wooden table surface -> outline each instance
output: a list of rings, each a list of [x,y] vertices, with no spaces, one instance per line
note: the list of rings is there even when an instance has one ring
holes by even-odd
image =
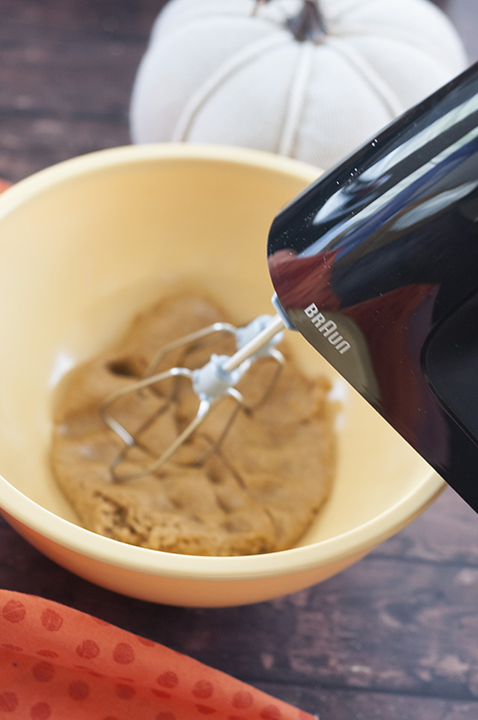
[[[418,520],[347,571],[315,587],[273,602],[226,609],[181,609],[132,600],[97,587],[65,571],[33,549],[4,522],[0,522],[0,587],[44,596],[92,614],[201,660],[315,714],[322,720],[476,720],[478,716],[478,517],[449,489]],[[132,83],[153,20],[163,2],[159,0],[0,0],[0,176],[15,181],[55,162],[90,151],[128,143],[128,104]],[[471,62],[478,59],[478,0],[443,0],[439,3],[449,14],[465,42]]]

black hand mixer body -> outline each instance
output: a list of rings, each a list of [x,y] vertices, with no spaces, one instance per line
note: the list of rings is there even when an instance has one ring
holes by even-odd
[[[292,324],[429,463],[478,512],[478,63],[386,128],[383,132],[312,185],[277,216],[271,228],[268,245],[269,269],[279,302]]]

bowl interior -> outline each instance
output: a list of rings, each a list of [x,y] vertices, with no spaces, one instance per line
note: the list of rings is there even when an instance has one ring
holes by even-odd
[[[71,366],[92,356],[115,340],[135,312],[164,294],[176,283],[207,288],[240,321],[247,321],[259,313],[274,313],[270,301],[273,292],[266,264],[266,239],[271,222],[277,211],[311,181],[318,172],[302,164],[242,151],[180,149],[172,147],[124,148],[74,160],[22,182],[0,198],[0,285],[3,299],[0,326],[3,349],[0,358],[0,473],[16,488],[44,508],[76,525],[80,523],[54,482],[48,463],[52,405],[58,380]],[[339,466],[332,496],[301,544],[316,543],[355,529],[398,504],[418,486],[428,482],[430,471],[425,462],[372,410],[298,334],[288,332],[288,340],[304,370],[310,374],[327,373],[334,381],[334,395],[344,403],[336,421],[339,438]]]

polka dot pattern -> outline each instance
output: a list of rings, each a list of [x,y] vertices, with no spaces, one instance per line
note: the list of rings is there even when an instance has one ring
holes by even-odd
[[[2,692],[0,695],[0,711],[7,713],[15,711],[18,705],[18,698],[15,692]]]
[[[250,692],[242,690],[237,692],[233,695],[232,702],[233,707],[240,709],[244,709],[250,707],[253,702],[253,698]]]
[[[39,682],[50,682],[54,676],[55,672],[54,666],[49,662],[41,662],[34,665],[32,669],[34,678]]]
[[[122,684],[117,684],[115,687],[115,692],[116,696],[122,699],[128,700],[132,698],[137,694],[135,688],[130,685]]]
[[[96,657],[100,654],[100,649],[96,642],[90,639],[85,639],[78,645],[76,649],[76,653],[81,657],[87,659],[91,659]]]
[[[120,643],[116,645],[113,654],[113,658],[116,663],[123,665],[129,664],[134,661],[135,655],[133,649],[130,644],[124,643]]]
[[[19,646],[9,643],[4,643],[0,646],[3,648],[17,652],[23,652],[23,648],[22,648]]]
[[[273,705],[269,705],[261,712],[260,717],[264,720],[281,720],[281,714],[280,710],[277,706]]]
[[[200,704],[196,704],[196,708],[198,712],[202,715],[211,715],[215,713],[217,708]]]
[[[143,645],[147,647],[154,647],[155,645],[155,643],[149,639],[138,637],[139,642]]]
[[[3,606],[2,610],[2,614],[3,618],[9,622],[14,623],[18,623],[24,620],[26,615],[26,611],[25,607],[22,602],[15,600],[10,600]]]
[[[41,621],[42,625],[47,631],[51,632],[55,632],[59,631],[63,624],[63,619],[60,613],[50,608],[44,610],[41,616]]]
[[[56,717],[70,717],[76,720],[123,720],[127,717],[140,717],[149,720],[203,720],[209,717],[213,720],[313,720],[312,716],[194,660],[144,638],[140,638],[98,619],[41,598],[0,590],[0,716],[14,720],[52,720]]]
[[[78,701],[82,701],[86,699],[90,692],[89,686],[86,682],[79,680],[70,682],[68,689],[68,695],[73,699]]]
[[[43,657],[56,658],[59,656],[57,652],[48,649],[44,649],[42,650],[38,650],[37,649],[36,654],[41,656]]]
[[[31,720],[48,720],[51,716],[51,709],[48,703],[44,702],[39,702],[32,706],[30,712],[30,716]]]
[[[159,676],[156,681],[160,685],[169,688],[174,688],[178,683],[178,678],[176,674],[172,671],[166,671]]]
[[[202,698],[204,699],[209,698],[213,695],[214,689],[212,683],[206,680],[199,680],[194,686],[192,690],[192,694],[197,698]]]

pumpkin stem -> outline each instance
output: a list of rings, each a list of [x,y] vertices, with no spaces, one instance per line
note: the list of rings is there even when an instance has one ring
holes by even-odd
[[[319,5],[318,0],[303,0],[303,5],[301,10],[296,16],[289,19],[287,23],[288,28],[299,42],[310,41],[318,44],[323,41],[324,36],[326,33],[326,26]]]
[[[299,13],[287,21],[287,26],[298,42],[311,41],[317,44],[323,41],[323,37],[327,32],[323,16],[319,4],[319,0],[303,0],[303,5]],[[261,5],[267,4],[270,0],[255,0],[255,4],[252,15],[256,15]]]

